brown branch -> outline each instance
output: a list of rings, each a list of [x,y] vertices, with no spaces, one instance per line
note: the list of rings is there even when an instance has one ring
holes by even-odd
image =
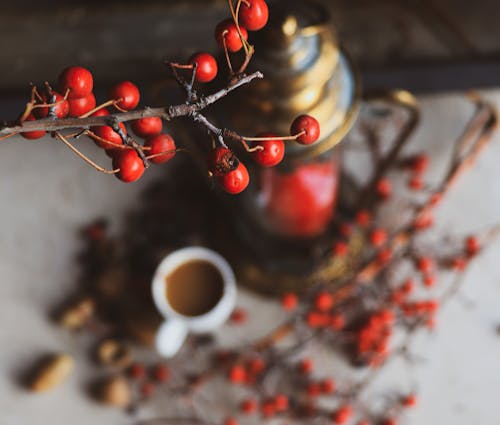
[[[74,118],[54,119],[48,118],[32,121],[26,121],[21,123],[17,121],[4,122],[0,123],[0,136],[15,133],[34,131],[45,131],[49,132],[73,128],[89,128],[93,126],[98,126],[107,125],[112,126],[116,123],[121,123],[148,117],[158,117],[168,120],[184,116],[190,116],[204,109],[227,95],[234,90],[258,78],[263,78],[263,74],[258,71],[246,76],[242,76],[237,82],[210,95],[202,98],[198,102],[162,107],[148,108],[105,116],[80,118]]]

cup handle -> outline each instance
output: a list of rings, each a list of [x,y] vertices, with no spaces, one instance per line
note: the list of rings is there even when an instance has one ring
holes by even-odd
[[[173,357],[179,350],[187,336],[188,331],[184,323],[178,319],[170,318],[161,325],[156,334],[155,345],[158,352],[165,357]]]

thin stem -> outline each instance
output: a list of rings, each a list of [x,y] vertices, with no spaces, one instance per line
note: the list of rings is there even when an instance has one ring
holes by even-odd
[[[57,139],[61,141],[75,153],[79,157],[92,166],[96,170],[105,174],[114,174],[118,173],[121,169],[108,170],[98,165],[72,145],[62,134],[56,131],[54,135]]]

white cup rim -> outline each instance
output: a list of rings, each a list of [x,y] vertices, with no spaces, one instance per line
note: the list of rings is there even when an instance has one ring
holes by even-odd
[[[233,305],[236,294],[236,290],[235,277],[233,271],[228,263],[221,255],[214,251],[204,247],[197,246],[180,249],[172,252],[165,257],[159,264],[155,272],[152,282],[152,294],[155,305],[165,319],[176,319],[182,321],[189,330],[194,331],[207,331],[220,325],[219,320],[221,309],[226,310],[226,306]],[[196,316],[186,316],[176,311],[170,304],[165,296],[166,282],[166,276],[181,265],[194,260],[202,260],[210,263],[218,270],[222,277],[223,285],[223,293],[221,298],[213,308],[204,314]],[[230,314],[226,312],[225,316]]]

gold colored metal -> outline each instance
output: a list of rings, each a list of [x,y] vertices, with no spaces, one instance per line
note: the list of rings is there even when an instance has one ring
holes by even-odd
[[[290,124],[298,114],[307,113],[315,117],[320,123],[322,135],[319,141],[310,146],[303,146],[293,143],[287,144],[285,162],[316,156],[326,152],[342,140],[353,124],[359,110],[360,89],[360,81],[352,63],[346,54],[340,49],[337,35],[331,23],[329,12],[321,5],[313,1],[284,1],[276,5],[270,22],[265,29],[256,34],[255,45],[257,50],[251,66],[264,72],[265,78],[256,82],[238,98],[238,107],[232,108],[232,127],[243,133],[266,131],[270,129],[279,134],[288,134]]]

